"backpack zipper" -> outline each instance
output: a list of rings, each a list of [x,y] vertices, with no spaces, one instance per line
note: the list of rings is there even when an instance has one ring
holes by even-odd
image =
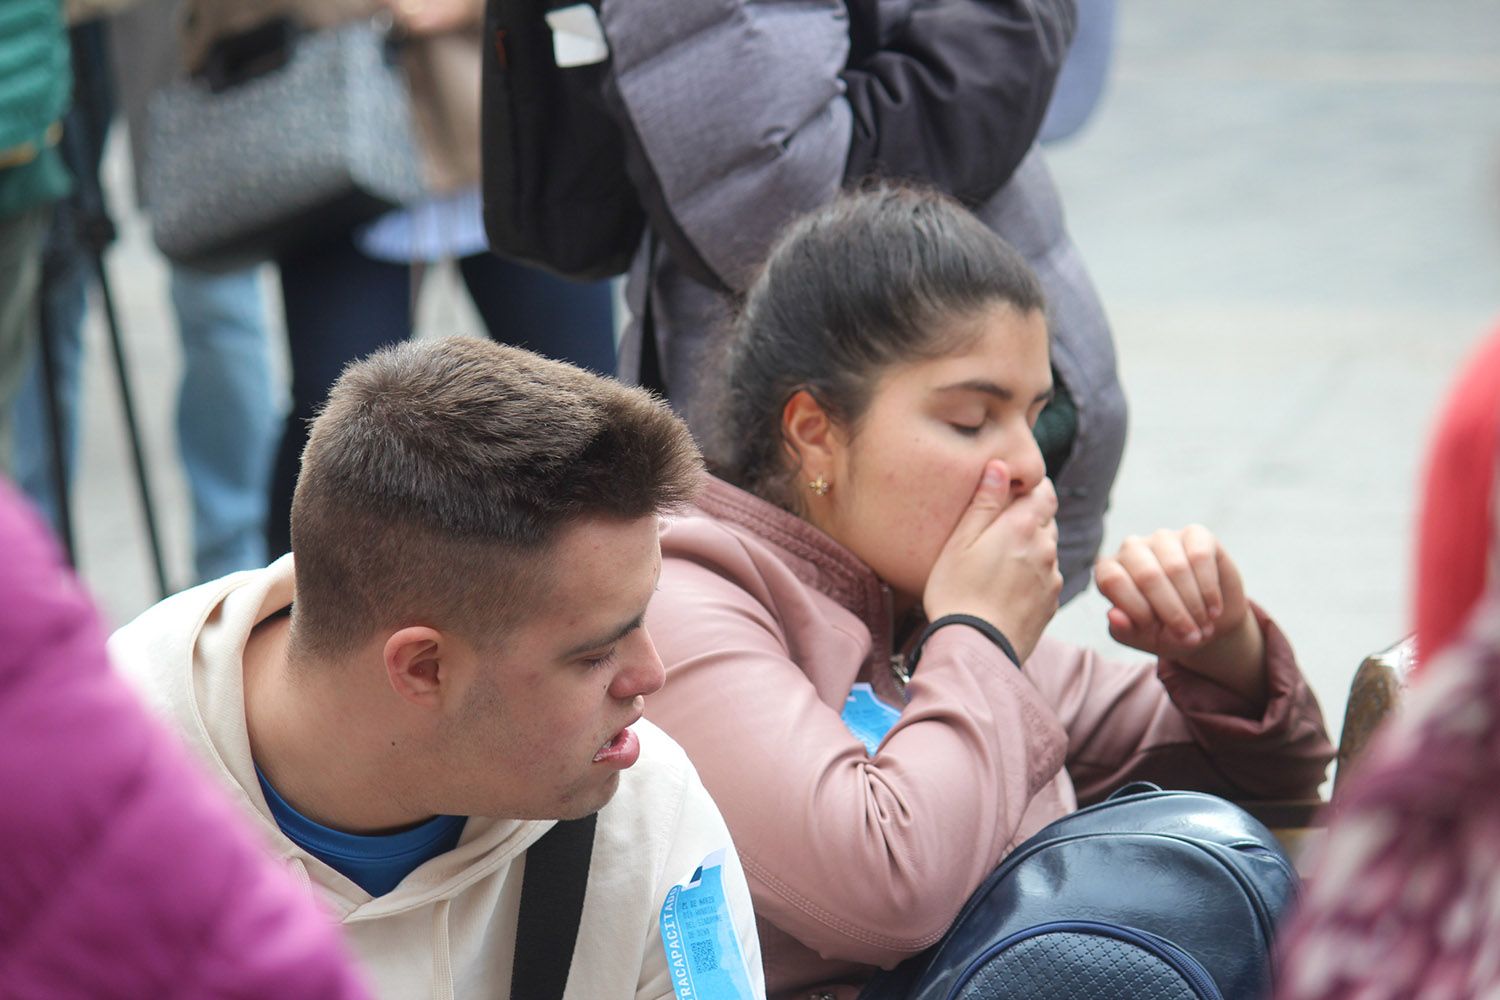
[[[1092,921],[1051,921],[1018,931],[988,948],[973,960],[955,982],[946,995],[946,1000],[957,1000],[960,991],[973,977],[980,967],[1004,951],[1026,940],[1051,933],[1079,933],[1111,938],[1141,949],[1161,960],[1186,981],[1196,994],[1204,1000],[1224,1000],[1222,993],[1211,976],[1194,957],[1173,943],[1157,935],[1127,927]]]

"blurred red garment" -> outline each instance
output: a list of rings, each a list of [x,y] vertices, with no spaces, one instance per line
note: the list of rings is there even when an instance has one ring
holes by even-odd
[[[1442,412],[1428,459],[1419,531],[1415,617],[1419,663],[1438,653],[1455,637],[1484,590],[1492,546],[1482,543],[1493,534],[1493,491],[1497,451],[1500,447],[1500,333],[1499,329],[1478,348],[1455,385]]]

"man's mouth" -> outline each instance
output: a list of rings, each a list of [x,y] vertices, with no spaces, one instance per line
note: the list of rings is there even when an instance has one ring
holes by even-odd
[[[610,764],[620,767],[628,767],[634,764],[639,755],[640,747],[638,736],[627,725],[616,733],[600,747],[593,758],[593,762]]]
[[[629,729],[622,729],[609,740],[603,743],[593,759],[596,762],[602,760],[613,751],[617,752],[624,744]]]

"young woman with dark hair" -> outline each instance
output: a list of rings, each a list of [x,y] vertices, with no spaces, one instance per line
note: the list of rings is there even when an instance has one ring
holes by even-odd
[[[685,746],[724,813],[745,863],[757,908],[770,995],[852,997],[877,966],[889,966],[937,941],[973,890],[1009,850],[1046,823],[1134,778],[1255,799],[1313,794],[1332,754],[1317,705],[1276,625],[1246,600],[1237,568],[1210,532],[1198,526],[1132,539],[1096,568],[1115,638],[1158,659],[1121,664],[1041,635],[1058,604],[1056,498],[1031,428],[1053,389],[1044,298],[1023,259],[954,202],[919,190],[879,188],[842,198],[796,223],[779,241],[747,298],[732,337],[711,458],[718,474],[692,512],[664,532],[662,581],[647,620],[669,675],[650,716]]]

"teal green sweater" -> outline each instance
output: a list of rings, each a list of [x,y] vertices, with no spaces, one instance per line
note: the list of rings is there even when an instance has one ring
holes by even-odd
[[[54,146],[57,132],[53,127],[65,114],[70,96],[71,74],[68,45],[61,0],[0,0],[0,218],[8,217],[67,194],[71,182]]]

